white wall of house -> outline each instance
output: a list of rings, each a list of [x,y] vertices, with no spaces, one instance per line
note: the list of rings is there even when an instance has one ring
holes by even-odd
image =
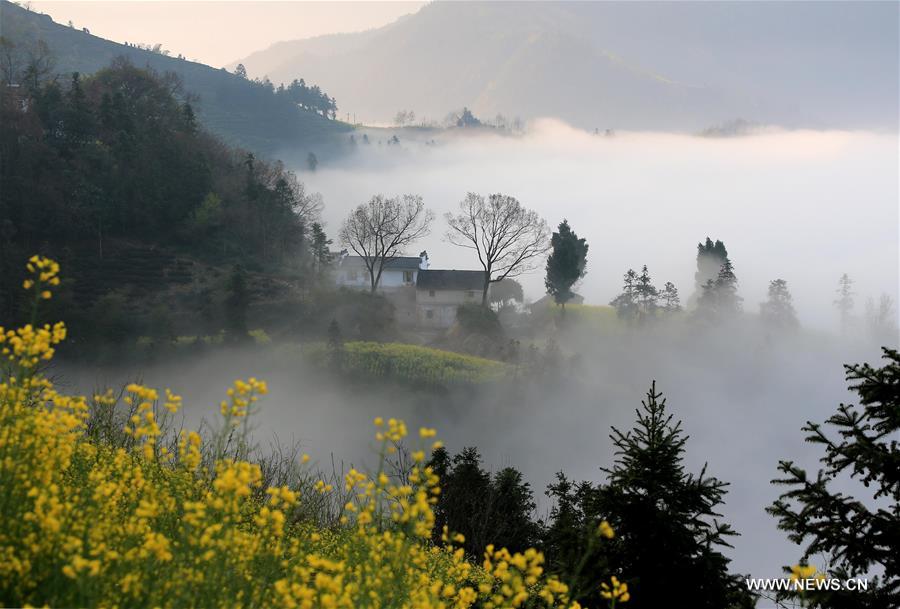
[[[465,304],[479,304],[481,300],[481,290],[438,290],[416,289],[416,302],[417,324],[423,327],[444,328],[452,326],[456,321],[456,315],[458,307]]]
[[[347,266],[349,267],[339,267],[334,271],[336,286],[365,289],[370,288],[370,279],[368,271],[365,267]],[[382,273],[379,284],[379,289],[389,289],[415,285],[417,270],[385,269]]]

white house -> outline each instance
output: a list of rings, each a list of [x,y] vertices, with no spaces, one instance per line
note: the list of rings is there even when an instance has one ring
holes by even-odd
[[[417,257],[410,257],[406,256],[394,258],[385,263],[378,287],[379,291],[391,291],[406,287],[413,288],[416,284],[417,275],[420,270],[428,268],[428,254],[424,251]],[[336,286],[364,289],[370,289],[370,276],[363,257],[342,253],[335,258],[334,272]]]
[[[377,289],[394,304],[397,321],[402,325],[436,329],[448,328],[456,322],[459,305],[480,303],[484,278],[484,271],[456,270],[430,270],[427,252],[423,251],[418,257],[396,257],[385,264]],[[334,255],[333,271],[336,286],[369,291],[371,279],[363,257],[348,254],[344,251]]]

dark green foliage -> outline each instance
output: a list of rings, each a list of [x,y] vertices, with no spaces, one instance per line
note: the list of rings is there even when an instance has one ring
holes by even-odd
[[[457,313],[457,320],[463,333],[467,335],[478,335],[488,337],[495,337],[502,336],[503,331],[497,314],[492,309],[472,304],[458,306]]]
[[[760,304],[760,317],[767,326],[779,330],[787,330],[796,328],[799,324],[792,302],[792,296],[787,286],[787,282],[782,279],[775,279],[770,282],[768,289],[768,298],[766,302]]]
[[[219,263],[241,260],[250,268],[303,268],[307,255],[306,228],[321,206],[320,198],[308,194],[292,174],[278,164],[263,163],[226,147],[197,128],[190,103],[181,96],[179,79],[119,62],[87,79],[75,73],[64,86],[51,79],[38,80],[33,87],[0,88],[0,225],[4,271],[0,277],[0,308],[15,322],[21,277],[11,261],[22,261],[37,251],[60,260],[80,295],[91,302],[116,286],[98,275],[93,292],[85,294],[81,288],[95,269],[113,260],[124,249],[148,248],[155,257],[164,248]],[[160,277],[188,281],[175,269],[161,272]],[[126,285],[139,273],[124,274]]]
[[[488,543],[507,548],[512,552],[523,551],[536,543],[540,533],[540,524],[531,519],[535,507],[532,490],[519,471],[510,466],[492,474],[481,467],[481,457],[476,448],[466,448],[452,458],[443,447],[433,453],[430,464],[440,478],[442,490],[435,508],[436,522],[433,536],[436,543],[441,543],[445,526],[451,534],[460,533],[466,538],[463,546],[469,555],[480,560]]]
[[[508,306],[512,306],[513,303],[522,303],[524,300],[524,293],[521,284],[513,278],[506,278],[498,282],[494,283],[490,290],[489,298],[492,305],[496,305],[497,309],[501,309]]]
[[[548,258],[546,266],[545,286],[548,294],[552,295],[557,304],[564,306],[575,294],[570,290],[576,282],[586,275],[586,258],[589,246],[584,238],[579,238],[571,229],[568,223],[565,219],[558,227],[558,232],[553,233],[551,239],[551,252]]]
[[[322,226],[319,222],[314,222],[311,227],[310,234],[310,246],[315,275],[321,279],[326,275],[330,261],[330,245],[334,242],[328,238]]]
[[[654,286],[647,266],[643,265],[640,275],[630,268],[623,277],[623,292],[609,303],[616,309],[618,317],[641,324],[645,324],[657,317],[660,299],[664,299],[663,309],[667,312],[679,311],[680,307],[677,290],[673,284],[667,282],[664,295]]]
[[[246,270],[239,264],[234,266],[228,282],[226,299],[225,304],[226,334],[230,341],[236,342],[246,340],[248,336],[247,315],[250,299],[247,287]]]
[[[134,45],[119,44],[55,23],[45,16],[26,10],[4,0],[1,5],[0,33],[14,48],[15,65],[21,66],[22,79],[41,80],[60,73],[62,82],[67,82],[74,71],[84,76],[97,72],[118,57],[124,57],[137,66],[146,66],[159,72],[176,74],[195,97],[191,104],[191,110],[205,127],[228,142],[268,155],[314,142],[318,147],[350,129],[348,125],[332,120],[336,112],[336,101],[314,85],[291,85],[277,89],[265,79],[252,80],[237,74]],[[32,71],[27,58],[40,43],[46,50]]]
[[[603,470],[608,476],[606,483],[594,487],[589,483],[574,485],[561,475],[548,493],[558,500],[546,538],[551,570],[562,574],[583,573],[593,576],[609,573],[608,565],[614,565],[619,577],[628,581],[633,596],[627,606],[639,609],[671,606],[673,591],[695,608],[719,609],[751,605],[742,580],[728,572],[729,561],[721,552],[730,536],[737,534],[728,525],[720,522],[717,509],[723,504],[727,483],[706,475],[705,465],[698,475],[686,473],[683,463],[686,440],[679,423],[674,421],[654,383],[637,414],[636,427],[625,433],[613,427],[611,438],[617,449],[613,467]],[[607,520],[616,532],[614,540],[596,546],[596,552],[589,553],[587,563],[579,569],[580,556],[588,547],[587,534],[603,520]],[[580,586],[586,606],[603,606],[595,586]]]
[[[697,252],[697,270],[695,274],[695,291],[699,294],[708,281],[715,281],[719,274],[720,269],[728,259],[728,252],[723,242],[719,240],[713,241],[707,236],[705,243],[698,243]]]
[[[884,573],[877,582],[870,582],[869,593],[833,592],[817,595],[813,607],[893,608],[900,605],[900,451],[900,352],[884,348],[885,365],[876,369],[867,364],[845,366],[849,388],[859,395],[859,406],[840,404],[836,413],[823,424],[808,422],[803,429],[807,441],[823,449],[822,467],[813,478],[791,461],[781,461],[778,468],[784,476],[772,482],[788,488],[767,511],[779,519],[779,527],[788,532],[793,543],[805,544],[804,557],[812,557],[823,554],[831,558],[835,577],[864,577],[873,570]],[[847,491],[847,478],[857,482],[852,493]]]

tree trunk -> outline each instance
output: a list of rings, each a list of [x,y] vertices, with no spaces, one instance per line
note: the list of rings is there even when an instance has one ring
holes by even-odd
[[[482,306],[487,307],[488,305],[488,292],[490,284],[490,272],[486,271],[484,277],[483,291],[482,298]]]

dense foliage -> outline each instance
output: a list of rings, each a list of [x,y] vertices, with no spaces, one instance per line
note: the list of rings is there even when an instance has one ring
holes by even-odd
[[[227,142],[250,150],[259,156],[271,156],[286,149],[297,149],[302,156],[311,150],[326,153],[337,148],[337,136],[349,130],[349,125],[324,117],[335,115],[336,101],[311,83],[305,83],[307,95],[280,95],[268,80],[250,79],[185,58],[174,48],[171,53],[158,44],[146,44],[133,40],[121,44],[92,35],[88,32],[53,22],[51,18],[4,0],[0,0],[0,54],[3,58],[0,75],[6,68],[27,65],[33,57],[47,58],[49,71],[66,80],[74,72],[92,74],[107,66],[116,58],[123,57],[138,66],[151,68],[160,73],[174,73],[185,83],[185,87],[195,98],[194,108],[202,124]],[[47,53],[37,52],[41,46]]]
[[[164,247],[221,262],[233,259],[261,268],[302,268],[309,259],[306,232],[322,204],[317,197],[307,193],[292,173],[279,164],[265,163],[242,151],[228,148],[198,127],[190,101],[182,93],[178,79],[120,61],[86,79],[74,74],[65,84],[45,75],[19,87],[0,88],[0,181],[4,186],[0,210],[0,310],[10,319],[20,312],[14,288],[23,278],[12,263],[36,247],[60,257],[69,266],[76,285],[92,269],[143,243],[154,250]],[[98,293],[86,294],[82,306],[110,287],[101,285]]]
[[[481,457],[473,446],[453,456],[443,448],[435,450],[429,463],[442,482],[442,490],[435,508],[435,527],[433,535],[435,542],[440,542],[444,527],[463,534],[465,539],[462,546],[470,556],[481,556],[489,544],[515,551],[523,551],[539,542],[541,525],[533,519],[534,503],[532,490],[519,471],[512,467],[506,467],[492,474],[482,468]]]
[[[815,593],[810,606],[853,608],[887,608],[900,606],[900,446],[897,439],[900,428],[900,352],[885,348],[884,353],[885,364],[878,369],[866,364],[845,366],[850,387],[859,397],[860,405],[842,404],[824,424],[810,422],[804,427],[808,442],[823,448],[822,467],[813,477],[792,461],[780,461],[779,469],[783,476],[773,482],[787,489],[769,509],[796,544],[805,544],[804,558],[823,555],[830,558],[832,572],[842,578],[881,574],[867,594],[851,591],[824,591]],[[859,483],[851,493],[846,490],[847,478]]]
[[[589,247],[584,238],[580,238],[571,229],[568,223],[565,219],[558,227],[557,232],[552,233],[551,242],[551,252],[547,259],[545,281],[547,291],[554,299],[556,303],[563,306],[574,297],[572,286],[586,275],[586,258]]]
[[[735,532],[723,522],[717,510],[723,503],[727,483],[707,475],[705,467],[696,475],[685,471],[683,460],[687,438],[682,432],[680,422],[675,423],[654,383],[637,413],[634,429],[624,432],[614,428],[610,437],[616,447],[616,460],[610,468],[603,468],[607,481],[596,486],[588,482],[573,484],[562,473],[547,493],[557,501],[544,543],[551,568],[587,580],[593,572],[608,570],[609,565],[618,565],[629,577],[624,580],[634,584],[633,607],[652,608],[669,606],[673,590],[680,590],[689,598],[692,607],[715,609],[753,605],[743,581],[728,572],[729,561],[722,552]],[[608,521],[616,532],[616,540],[601,547],[593,547],[584,532],[596,527],[602,521]],[[574,589],[590,589],[589,582],[574,580]],[[589,602],[596,599],[596,592],[585,595]]]

